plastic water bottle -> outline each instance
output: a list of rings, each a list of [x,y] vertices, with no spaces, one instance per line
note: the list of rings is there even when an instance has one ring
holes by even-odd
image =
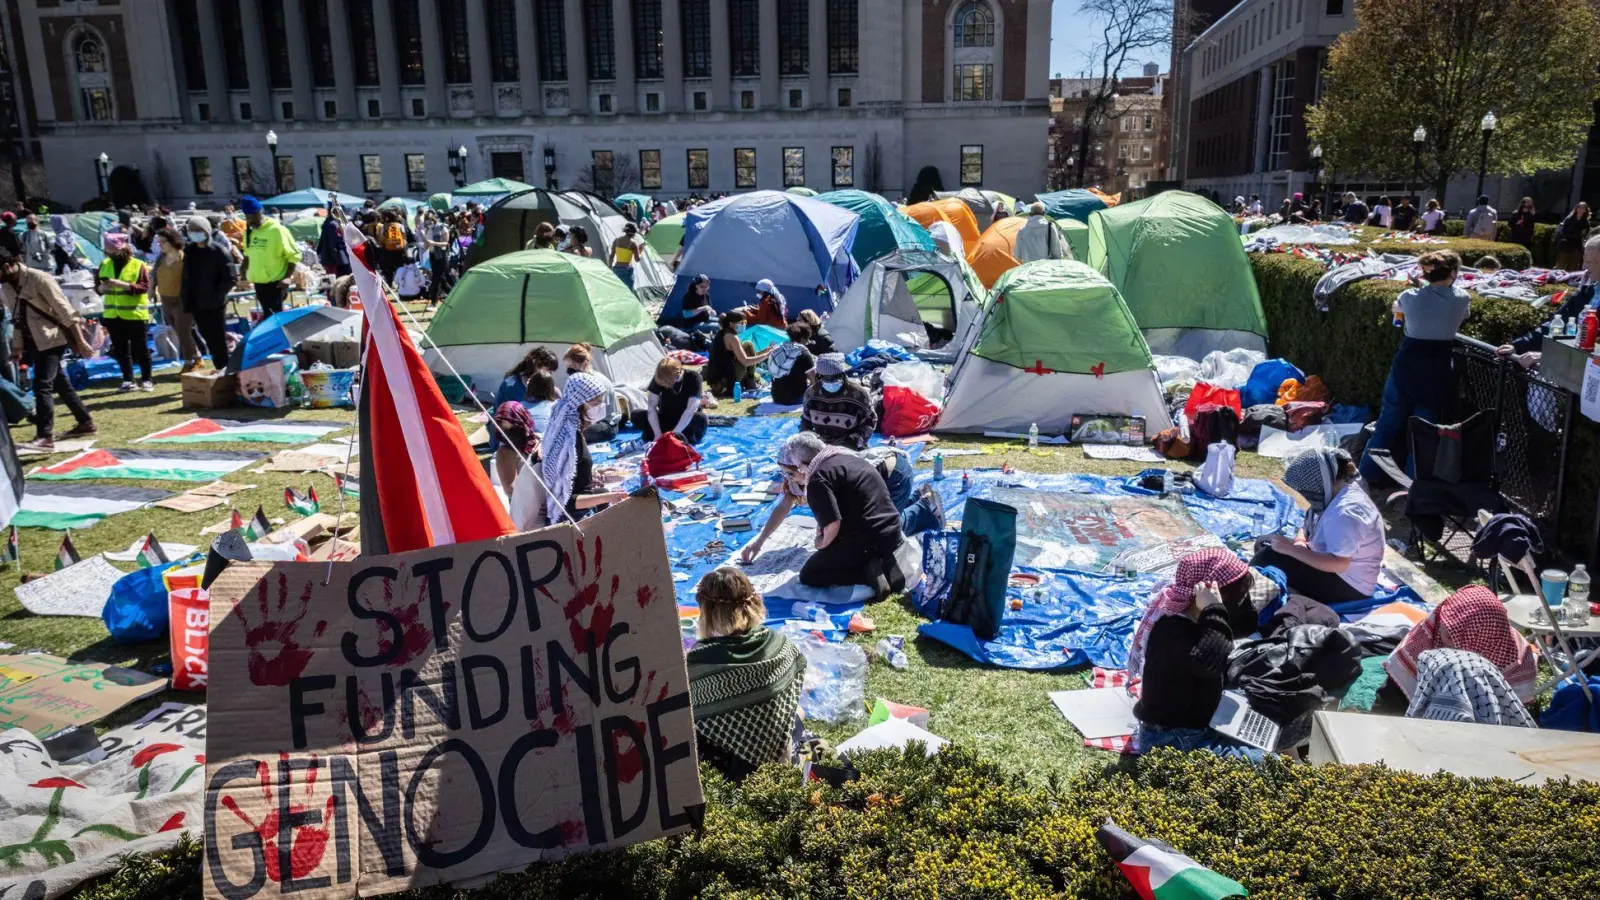
[[[1028,433],[1028,448],[1031,450],[1037,450],[1039,441],[1039,430],[1036,423],[1031,423]]]
[[[1568,337],[1575,337],[1577,333],[1577,328],[1578,320],[1576,316],[1568,318],[1565,323],[1565,335]]]
[[[742,399],[742,383],[738,381],[734,381],[732,389],[732,398],[734,402],[740,402]]]
[[[933,480],[942,480],[944,476],[944,458],[942,453],[936,451],[933,456]]]
[[[970,476],[967,470],[963,470],[962,475],[962,492],[965,493],[970,492]]]
[[[1562,315],[1557,314],[1552,319],[1550,323],[1550,336],[1554,337],[1558,337],[1564,334],[1564,327]]]
[[[1590,616],[1589,603],[1591,577],[1584,564],[1578,564],[1569,575],[1563,620],[1569,624],[1582,624],[1587,622]]]

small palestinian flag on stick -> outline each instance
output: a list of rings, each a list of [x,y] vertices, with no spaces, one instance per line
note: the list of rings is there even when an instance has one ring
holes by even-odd
[[[305,517],[320,512],[320,504],[316,496],[314,487],[308,489],[310,494],[302,494],[291,487],[284,487],[284,501],[287,508]]]
[[[80,557],[70,537],[70,530],[64,534],[55,562],[55,570],[58,571],[80,562]]]
[[[0,563],[20,563],[20,548],[18,526],[12,525],[9,532],[9,536],[5,545],[3,558],[0,558]]]
[[[250,520],[245,524],[244,536],[247,541],[257,541],[269,534],[272,529],[262,507],[258,505],[258,509]]]
[[[245,527],[245,522],[241,514],[237,508],[231,508],[231,517],[229,526],[229,530],[235,530],[242,531]]]
[[[152,567],[170,562],[161,545],[151,531],[147,536],[137,555],[137,560],[141,567]]]
[[[1239,883],[1206,868],[1162,842],[1134,837],[1109,820],[1097,832],[1097,837],[1142,900],[1219,900],[1223,898],[1249,895]]]
[[[341,494],[348,498],[359,499],[360,495],[360,483],[358,477],[335,473],[333,477]]]

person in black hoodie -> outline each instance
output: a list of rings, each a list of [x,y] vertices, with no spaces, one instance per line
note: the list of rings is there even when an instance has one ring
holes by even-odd
[[[183,275],[180,297],[183,309],[191,315],[218,372],[228,368],[229,354],[225,321],[227,297],[235,282],[230,268],[231,256],[226,250],[213,244],[211,226],[205,217],[193,216],[186,223]]]

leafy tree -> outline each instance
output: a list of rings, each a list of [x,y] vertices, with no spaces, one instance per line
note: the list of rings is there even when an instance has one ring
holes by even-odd
[[[1488,147],[1487,170],[1500,175],[1528,175],[1539,169],[1570,168],[1594,113],[1600,58],[1600,27],[1593,4],[1563,0],[1365,0],[1357,6],[1358,27],[1340,36],[1330,51],[1322,102],[1306,111],[1310,140],[1323,146],[1325,163],[1333,170],[1393,178],[1415,178],[1431,186],[1442,205],[1447,184],[1454,175],[1478,170],[1482,146],[1481,119],[1492,110],[1499,122]],[[1427,130],[1415,173],[1413,132],[1419,124]]]

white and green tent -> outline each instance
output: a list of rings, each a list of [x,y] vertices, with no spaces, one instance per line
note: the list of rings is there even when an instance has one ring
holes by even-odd
[[[1065,434],[1074,414],[1143,415],[1150,435],[1171,426],[1149,349],[1120,294],[1107,280],[1085,264],[1070,260],[1044,260],[1023,264],[1004,273],[994,285],[954,364],[946,403],[936,430],[945,432],[1026,431],[1034,423],[1045,434]]]
[[[876,337],[924,354],[932,349],[928,327],[953,336],[938,344],[950,348],[950,357],[963,344],[966,331],[978,317],[980,305],[987,291],[964,260],[934,252],[915,250],[898,250],[871,262],[843,296],[827,322],[837,347],[856,348]]]
[[[639,385],[649,380],[664,352],[653,331],[654,323],[636,298],[601,259],[580,257],[548,250],[510,252],[468,269],[429,323],[424,359],[435,373],[448,374],[445,358],[462,374],[471,376],[475,390],[493,393],[505,374],[534,346],[543,345],[559,358],[574,342],[592,344],[594,370],[618,383]]]

